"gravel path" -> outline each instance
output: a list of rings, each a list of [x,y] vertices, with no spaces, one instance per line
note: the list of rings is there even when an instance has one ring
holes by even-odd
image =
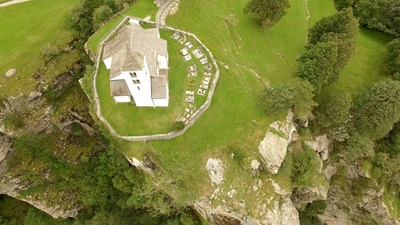
[[[0,8],[3,7],[5,7],[10,5],[26,2],[30,0],[13,0],[11,1],[10,1],[3,3],[0,4]]]

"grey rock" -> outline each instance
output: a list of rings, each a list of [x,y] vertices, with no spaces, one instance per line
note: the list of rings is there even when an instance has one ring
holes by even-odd
[[[293,122],[293,115],[290,111],[284,122],[278,121],[271,124],[268,129],[263,140],[259,143],[259,151],[262,156],[262,160],[266,168],[270,173],[275,174],[277,173],[286,155],[287,149],[289,144],[292,140],[292,133],[296,130],[295,126]]]
[[[5,77],[8,78],[14,76],[16,73],[16,69],[12,68],[14,69],[10,69],[6,72]]]

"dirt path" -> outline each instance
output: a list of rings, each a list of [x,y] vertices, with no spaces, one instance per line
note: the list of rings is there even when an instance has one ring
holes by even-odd
[[[4,3],[2,3],[0,4],[0,8],[3,7],[5,7],[10,5],[26,2],[30,0],[12,0]]]

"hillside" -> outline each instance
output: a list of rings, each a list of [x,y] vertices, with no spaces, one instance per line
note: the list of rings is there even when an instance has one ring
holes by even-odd
[[[389,96],[398,96],[399,82],[391,79],[384,69],[386,46],[393,38],[379,32],[361,28],[354,34],[354,54],[338,73],[338,79],[319,89],[309,84],[296,88],[306,79],[297,75],[315,47],[336,46],[338,53],[343,42],[340,35],[321,38],[320,43],[310,43],[310,32],[327,17],[332,18],[338,13],[333,1],[292,1],[284,16],[272,27],[260,28],[251,15],[242,13],[248,0],[197,1],[181,0],[171,11],[166,20],[167,25],[196,35],[212,53],[219,67],[220,76],[210,106],[200,118],[179,137],[167,140],[125,141],[114,136],[96,114],[92,87],[99,45],[126,16],[155,20],[158,8],[148,0],[126,1],[94,1],[54,3],[43,0],[33,1],[0,8],[1,30],[12,32],[15,38],[0,34],[0,40],[4,41],[0,48],[0,74],[14,67],[18,72],[11,78],[1,77],[0,103],[1,159],[1,192],[27,202],[56,217],[72,218],[56,222],[62,224],[102,223],[111,224],[318,224],[399,224],[399,191],[396,173],[398,119],[397,100],[379,101],[387,97],[380,90],[386,90]],[[161,37],[169,42],[170,65],[179,65],[170,68],[171,108],[141,109],[129,104],[115,104],[109,96],[108,75],[102,63],[96,81],[103,115],[120,135],[141,135],[170,132],[174,120],[187,107],[183,94],[187,85],[187,67],[194,62],[183,63],[178,51],[184,46],[171,38],[172,32],[160,29]],[[263,92],[277,97],[286,87],[298,102],[311,95],[311,107],[305,119],[299,117],[297,103],[278,112],[259,110]],[[55,221],[25,207],[14,214],[0,207],[0,221],[21,223],[29,221]],[[364,114],[389,123],[364,126]],[[206,97],[196,97],[195,107],[200,108]],[[0,202],[9,205],[19,204],[2,197]],[[341,105],[342,112],[328,107],[333,103]],[[29,17],[28,10],[38,11],[37,17]],[[53,48],[57,50],[56,55],[42,53]],[[388,110],[368,112],[380,107]],[[84,55],[84,46],[92,61]],[[335,119],[340,120],[336,128],[333,124]],[[316,65],[326,63],[318,59]]]

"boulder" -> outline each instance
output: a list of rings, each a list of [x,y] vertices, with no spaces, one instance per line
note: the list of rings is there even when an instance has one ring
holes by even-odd
[[[330,179],[337,171],[336,167],[329,165],[325,168],[324,173],[324,175],[326,180],[330,180]]]
[[[310,141],[311,140],[305,141],[306,146],[307,145],[319,154],[321,159],[324,160],[328,159],[329,155],[329,152],[331,147],[331,143],[329,139],[327,138],[327,134],[323,134],[314,138],[314,140]]]
[[[277,121],[271,124],[268,128],[264,138],[259,145],[259,151],[262,156],[262,160],[264,163],[266,168],[270,173],[275,174],[277,173],[286,155],[288,145],[292,140],[292,135],[296,129],[293,122],[293,115],[290,111],[285,121]]]
[[[216,184],[219,185],[223,183],[223,176],[224,170],[222,161],[218,159],[213,158],[209,158],[207,161],[206,168],[209,174],[210,179],[212,184]]]
[[[243,214],[239,214],[234,212],[225,206],[218,206],[214,209],[211,205],[211,201],[207,198],[203,198],[193,204],[193,208],[204,218],[212,224],[221,225],[261,225],[258,221],[249,216]]]
[[[268,210],[262,222],[263,224],[280,225],[299,225],[300,223],[299,218],[299,214],[298,212],[292,203],[289,198],[285,198],[281,204],[279,200],[275,201],[273,205],[274,205],[273,209]]]
[[[5,77],[8,78],[14,76],[16,73],[16,69],[10,69],[6,72]]]

